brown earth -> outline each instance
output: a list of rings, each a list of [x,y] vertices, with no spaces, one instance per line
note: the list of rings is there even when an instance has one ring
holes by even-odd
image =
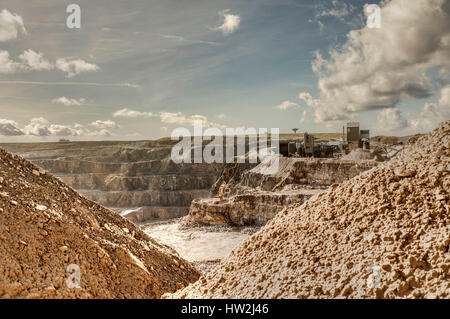
[[[165,297],[180,298],[450,298],[450,207],[449,203],[450,175],[450,121],[446,121],[437,129],[406,148],[392,160],[341,184],[332,185],[328,191],[296,207],[289,207],[281,212],[257,233],[247,239],[239,246],[216,268],[205,277],[181,291]]]
[[[196,280],[200,275],[189,263],[180,258],[176,252],[166,246],[160,245],[133,224],[120,216],[85,198],[59,180],[23,158],[0,149],[0,297],[5,298],[158,298],[164,293],[177,290]],[[69,264],[77,264],[81,272],[81,288],[69,288],[66,281],[70,275],[67,271]]]

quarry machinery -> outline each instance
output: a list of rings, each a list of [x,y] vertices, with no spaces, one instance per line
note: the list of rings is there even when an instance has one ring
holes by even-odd
[[[303,139],[297,138],[286,140],[280,140],[280,154],[286,157],[304,157],[327,158],[335,158],[359,148],[366,150],[370,149],[370,130],[360,130],[360,126],[359,122],[351,122],[347,124],[347,133],[345,136],[345,128],[343,125],[342,138],[339,140],[321,140],[315,139],[313,135],[306,133],[308,132],[303,133]]]
[[[360,126],[359,122],[351,122],[347,123],[347,139],[348,151],[351,151],[359,148],[366,149],[370,149],[370,130],[360,130]]]
[[[347,138],[348,150],[351,151],[356,149],[359,148],[360,139],[360,135],[359,122],[349,122],[351,123],[347,123]]]
[[[226,199],[228,198],[231,191],[228,183],[224,183],[220,186],[219,191],[219,198],[221,201]]]
[[[305,132],[303,135],[303,140],[298,139],[292,140],[280,140],[280,154],[286,157],[305,157],[326,158],[330,158],[334,157],[334,154],[340,152],[339,147],[334,143],[327,141],[316,140],[313,136]]]
[[[314,137],[306,132],[305,131],[303,138],[303,150],[305,157],[313,157],[314,155]]]

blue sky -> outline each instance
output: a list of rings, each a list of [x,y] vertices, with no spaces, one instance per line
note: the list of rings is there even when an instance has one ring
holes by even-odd
[[[81,8],[81,29],[68,29],[66,23],[68,2],[54,0],[20,1],[5,0],[1,6],[12,16],[3,15],[4,39],[0,43],[0,52],[9,52],[8,60],[3,55],[4,70],[0,69],[0,123],[5,129],[0,141],[36,140],[56,140],[64,135],[72,139],[144,139],[168,136],[173,128],[181,126],[189,127],[193,116],[198,115],[214,127],[278,127],[284,133],[294,127],[311,132],[338,132],[347,120],[357,120],[375,132],[387,134],[403,134],[430,129],[437,121],[433,118],[428,126],[421,126],[414,122],[426,104],[440,112],[438,117],[447,116],[446,83],[438,85],[437,78],[447,79],[448,65],[426,52],[428,63],[418,63],[416,57],[405,58],[418,69],[403,86],[380,97],[368,93],[359,100],[348,98],[349,87],[339,87],[341,70],[336,70],[350,60],[343,52],[341,59],[331,60],[329,51],[346,45],[350,30],[362,30],[366,33],[365,1],[290,1],[286,0],[218,1],[205,0],[123,1],[111,0],[75,1]],[[330,67],[326,73],[313,70],[312,65],[318,59],[316,52],[320,52]],[[393,13],[402,8],[404,0],[394,0],[395,4],[385,10],[387,19],[397,19]],[[331,113],[326,110],[335,97],[341,97],[350,107],[339,105]],[[371,84],[394,81],[391,74],[381,73]],[[438,33],[437,28],[423,31],[445,38],[449,32]],[[315,104],[299,97],[300,92],[319,100]],[[446,46],[435,56],[449,54]],[[394,70],[405,61],[392,61]],[[407,26],[399,23],[394,35]],[[421,96],[406,87],[425,91]],[[24,134],[12,134],[11,125]],[[32,58],[19,57],[27,50]],[[355,87],[352,92],[364,91],[364,87]],[[386,118],[393,125],[381,126]],[[361,34],[361,43],[371,46]],[[365,56],[368,64],[377,59]],[[381,38],[391,33],[379,31]],[[321,88],[319,79],[328,84]],[[340,92],[329,90],[337,86]],[[442,0],[441,7],[449,4]],[[400,75],[407,71],[399,68]],[[2,23],[0,17],[0,41]]]

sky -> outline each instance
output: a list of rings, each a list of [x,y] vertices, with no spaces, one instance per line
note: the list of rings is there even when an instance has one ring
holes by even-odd
[[[344,124],[350,121],[359,121],[362,128],[371,129],[371,134],[402,135],[427,132],[450,117],[450,0],[337,1],[333,0],[160,0],[73,0],[69,2],[57,0],[3,0],[0,4],[0,142],[76,140],[133,140],[152,139],[167,136],[177,127],[192,129],[193,120],[200,119],[208,127],[279,128],[281,132],[290,132],[293,127],[301,132],[341,132]],[[65,12],[70,3],[79,4],[81,28],[69,28],[66,22],[71,13]],[[379,13],[369,8],[369,4],[379,5]],[[368,26],[379,21],[379,27]]]

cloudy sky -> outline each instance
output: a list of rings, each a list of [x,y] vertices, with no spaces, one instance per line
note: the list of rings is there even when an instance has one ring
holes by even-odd
[[[57,0],[39,0],[29,1],[3,0],[0,5],[0,141],[50,141],[66,138],[77,140],[123,139],[127,140],[156,138],[169,135],[173,129],[180,126],[190,128],[194,119],[202,119],[207,126],[226,127],[278,127],[284,133],[295,127],[307,132],[339,132],[346,121],[360,121],[362,127],[371,129],[373,134],[401,135],[429,131],[439,122],[450,118],[450,0],[397,0],[368,2],[380,5],[381,28],[367,28],[367,1],[305,0],[133,0],[75,0],[68,2]],[[81,29],[68,29],[66,8],[71,2],[81,6]]]

